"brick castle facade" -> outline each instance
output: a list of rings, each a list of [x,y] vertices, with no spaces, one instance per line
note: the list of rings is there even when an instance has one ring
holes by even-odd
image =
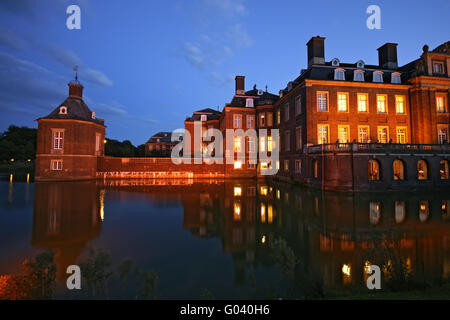
[[[191,149],[188,156],[200,159],[208,142],[195,143],[194,123],[200,123],[201,132],[210,128],[219,129],[225,138],[227,129],[267,129],[267,137],[234,138],[232,150],[228,150],[224,140],[224,154],[244,151],[246,160],[222,165],[193,164],[177,166],[170,163],[170,159],[141,158],[142,159],[103,157],[104,122],[95,117],[82,100],[82,86],[78,83],[69,83],[69,98],[47,117],[38,119],[39,126],[36,171],[36,180],[59,180],[104,177],[162,177],[185,176],[258,177],[262,167],[275,166],[278,171],[276,177],[282,179],[331,190],[380,190],[419,187],[438,187],[449,186],[449,169],[450,147],[449,142],[450,118],[448,102],[450,83],[450,41],[431,51],[425,45],[419,58],[400,67],[397,60],[397,44],[387,43],[378,49],[379,65],[366,65],[363,60],[352,63],[341,63],[338,58],[325,61],[325,38],[317,36],[308,41],[308,66],[277,95],[257,88],[245,92],[245,76],[237,76],[234,97],[221,111],[209,108],[197,111],[185,120],[185,131],[190,134]],[[277,163],[258,161],[256,165],[248,162],[249,151],[255,149],[269,152],[276,146],[280,151]],[[280,139],[275,141],[270,133],[274,128],[279,130]]]

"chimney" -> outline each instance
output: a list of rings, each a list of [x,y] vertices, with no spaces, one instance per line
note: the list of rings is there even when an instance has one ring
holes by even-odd
[[[379,62],[379,66],[383,68],[390,69],[396,69],[398,68],[397,55],[397,44],[395,43],[387,43],[385,44],[376,50],[378,50]]]
[[[325,63],[324,54],[324,42],[325,38],[324,37],[316,36],[317,37],[313,37],[308,41],[307,45],[308,49],[308,68],[312,66],[314,64],[323,64]]]
[[[245,93],[245,76],[236,76],[235,79],[235,95],[244,95]]]
[[[70,82],[68,85],[69,87],[69,97],[82,99],[83,86],[79,83]]]

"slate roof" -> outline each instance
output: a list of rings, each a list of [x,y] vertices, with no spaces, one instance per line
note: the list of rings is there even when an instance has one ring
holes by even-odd
[[[148,143],[176,143],[176,141],[171,142],[172,132],[158,132],[150,138],[147,142]],[[158,140],[159,138],[159,142]]]
[[[226,107],[246,107],[246,98],[253,98],[253,103],[255,107],[265,105],[271,105],[275,103],[279,98],[279,96],[256,88],[255,85],[253,89],[245,92],[244,96],[237,96],[239,95],[234,96],[231,102]]]
[[[69,119],[86,121],[104,125],[104,120],[99,118],[93,119],[92,116],[92,112],[82,99],[73,97],[68,97],[56,108],[48,115],[46,117],[42,117],[38,119]],[[60,106],[67,106],[67,114],[60,114]]]
[[[191,117],[187,117],[185,121],[201,121],[201,115],[206,115],[207,117],[207,121],[212,120],[217,120],[220,118],[221,114],[221,112],[217,110],[215,110],[211,108],[207,108],[193,112],[192,116]]]

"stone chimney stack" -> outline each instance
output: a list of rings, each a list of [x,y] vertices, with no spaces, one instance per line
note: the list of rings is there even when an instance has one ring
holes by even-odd
[[[235,95],[244,95],[245,93],[245,76],[236,76],[235,79]]]
[[[388,69],[397,69],[398,67],[397,56],[397,44],[395,43],[387,43],[376,50],[378,50],[379,64],[380,67]]]
[[[69,97],[82,99],[83,87],[80,82],[74,83],[76,82],[71,82],[68,84],[69,88]]]
[[[317,37],[313,37],[308,41],[307,45],[308,49],[308,68],[312,66],[314,64],[323,64],[325,63],[324,54],[324,42],[325,38],[324,37],[316,36]]]

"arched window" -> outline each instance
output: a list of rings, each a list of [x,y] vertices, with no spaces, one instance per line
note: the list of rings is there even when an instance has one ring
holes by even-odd
[[[59,114],[67,114],[67,107],[65,106],[60,106],[59,110]]]
[[[393,179],[396,180],[404,180],[405,177],[404,172],[404,164],[402,160],[398,159],[393,162]]]
[[[427,164],[425,160],[419,160],[417,163],[417,168],[418,180],[427,180],[428,178],[428,171]]]
[[[318,161],[314,159],[313,161],[313,165],[314,173],[313,171],[314,177],[314,178],[318,178],[319,176],[319,170]]]
[[[381,206],[380,202],[370,202],[369,209],[369,219],[370,223],[375,225],[379,223],[381,216]]]
[[[440,163],[440,176],[442,180],[446,180],[449,179],[449,167],[448,160],[441,160]]]
[[[368,163],[368,179],[371,180],[380,180],[380,167],[378,161],[374,159],[370,159]]]

